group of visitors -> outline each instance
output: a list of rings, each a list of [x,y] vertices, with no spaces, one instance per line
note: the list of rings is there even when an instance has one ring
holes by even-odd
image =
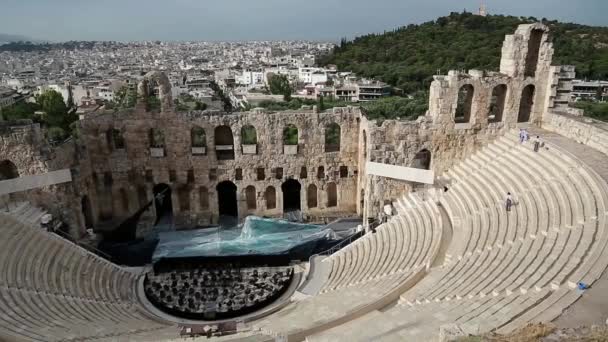
[[[526,129],[522,128],[519,133],[519,138],[520,144],[522,144],[528,142],[530,138],[528,131]],[[533,139],[534,152],[539,152],[540,148],[545,146],[541,139],[539,135],[538,135]]]

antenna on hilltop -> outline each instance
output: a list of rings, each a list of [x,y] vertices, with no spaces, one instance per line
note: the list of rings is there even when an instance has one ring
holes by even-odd
[[[481,0],[479,11],[479,15],[484,17],[487,16],[487,12],[486,7],[484,0]]]

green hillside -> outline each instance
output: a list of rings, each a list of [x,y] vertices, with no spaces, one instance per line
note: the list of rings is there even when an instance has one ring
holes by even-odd
[[[361,76],[377,78],[402,89],[407,93],[428,88],[433,75],[439,70],[444,73],[451,69],[477,69],[498,70],[502,43],[506,34],[512,34],[519,24],[537,22],[541,19],[504,16],[477,16],[470,13],[452,13],[452,15],[419,25],[411,25],[381,34],[371,34],[349,41],[343,40],[331,55],[320,57],[321,65],[336,64],[340,70],[357,72]],[[572,64],[576,66],[578,76],[593,79],[608,79],[608,27],[593,27],[575,24],[568,24],[542,19],[544,23],[550,27],[554,40],[556,52],[553,64]]]

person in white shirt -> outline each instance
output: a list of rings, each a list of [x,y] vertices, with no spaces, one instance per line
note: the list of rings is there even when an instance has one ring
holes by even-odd
[[[506,211],[509,212],[510,212],[513,204],[513,201],[512,196],[510,192],[507,193],[506,204]]]
[[[536,136],[535,140],[534,138],[534,152],[538,152],[540,148],[541,144],[541,140],[539,136]]]

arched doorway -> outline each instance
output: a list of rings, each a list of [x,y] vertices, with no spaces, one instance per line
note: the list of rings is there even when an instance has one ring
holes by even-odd
[[[92,208],[88,196],[84,195],[81,199],[81,208],[82,212],[85,222],[85,226],[86,228],[90,228],[94,226]]]
[[[284,212],[296,211],[301,209],[301,202],[300,197],[301,185],[298,181],[293,179],[289,179],[282,184],[283,200],[283,208]]]
[[[526,86],[522,92],[520,103],[518,118],[518,123],[529,122],[534,104],[535,86],[530,84],[530,85]]]
[[[5,180],[16,178],[20,177],[19,176],[18,170],[15,164],[9,160],[4,160],[0,162],[0,181]]]
[[[505,107],[506,103],[507,86],[503,84],[497,86],[493,89],[491,98],[488,118],[488,122],[491,123],[501,122],[502,120]]]
[[[155,207],[156,211],[156,224],[170,224],[172,220],[173,216],[173,210],[171,192],[171,188],[166,184],[162,183],[154,186],[153,190]]]
[[[237,188],[235,184],[229,181],[224,181],[219,183],[216,188],[218,196],[218,200],[219,216],[225,216],[238,217],[237,195]]]

